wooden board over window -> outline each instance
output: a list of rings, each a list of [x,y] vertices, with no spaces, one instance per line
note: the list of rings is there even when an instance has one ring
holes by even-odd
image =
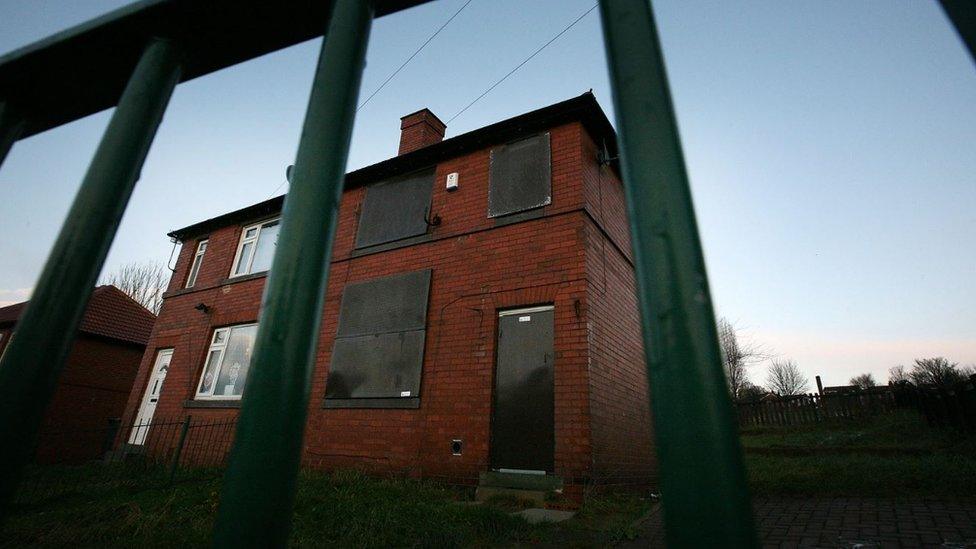
[[[416,407],[419,403],[431,270],[423,270],[348,285],[343,294],[336,339],[333,347],[326,393],[326,407]]]
[[[490,165],[489,204],[488,217],[497,217],[541,207],[551,203],[551,176],[550,137],[548,133],[543,133],[525,139],[494,147],[491,152]]]
[[[368,186],[359,221],[356,242],[356,248],[362,248],[377,245],[425,234],[428,228],[427,218],[429,211],[434,180],[434,169],[430,169]]]

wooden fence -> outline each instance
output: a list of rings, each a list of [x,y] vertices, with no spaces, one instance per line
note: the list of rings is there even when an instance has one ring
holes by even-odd
[[[933,387],[914,390],[914,394],[903,397],[907,400],[914,400],[914,405],[925,418],[930,425],[940,427],[947,427],[962,431],[976,431],[976,382],[971,377],[969,381],[946,387]]]
[[[916,387],[909,384],[879,387],[866,391],[842,394],[810,394],[786,397],[776,397],[754,402],[736,402],[737,416],[740,427],[799,425],[834,420],[853,420],[890,412],[897,408],[915,408],[933,427],[947,427],[963,431],[976,431],[976,380],[971,379],[949,386]]]
[[[753,402],[737,402],[737,414],[740,427],[772,425],[784,426],[806,424],[838,419],[854,419],[871,416],[891,411],[896,405],[893,393],[887,390],[882,391],[847,394],[808,394],[770,399]]]

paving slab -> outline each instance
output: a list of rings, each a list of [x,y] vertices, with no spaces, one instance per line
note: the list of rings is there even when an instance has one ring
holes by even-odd
[[[531,524],[536,524],[544,522],[561,522],[572,518],[576,512],[549,509],[535,508],[530,508],[517,512],[511,514],[522,517]]]
[[[797,497],[763,497],[754,499],[753,505],[760,542],[764,548],[805,547],[837,548],[968,547],[976,548],[976,500],[945,501],[925,499],[913,499]],[[663,514],[659,503],[641,524],[638,539],[619,544],[622,547],[665,547],[663,523]],[[796,513],[801,508],[810,513]]]

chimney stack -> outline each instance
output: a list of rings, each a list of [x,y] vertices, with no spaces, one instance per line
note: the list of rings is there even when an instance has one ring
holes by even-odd
[[[402,155],[442,141],[447,126],[428,109],[425,108],[401,118],[401,136],[398,155]]]

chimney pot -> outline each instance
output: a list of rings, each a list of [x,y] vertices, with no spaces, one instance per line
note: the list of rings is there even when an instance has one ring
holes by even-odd
[[[398,155],[402,155],[442,141],[444,137],[446,126],[441,120],[428,109],[424,108],[401,118],[401,134]]]

